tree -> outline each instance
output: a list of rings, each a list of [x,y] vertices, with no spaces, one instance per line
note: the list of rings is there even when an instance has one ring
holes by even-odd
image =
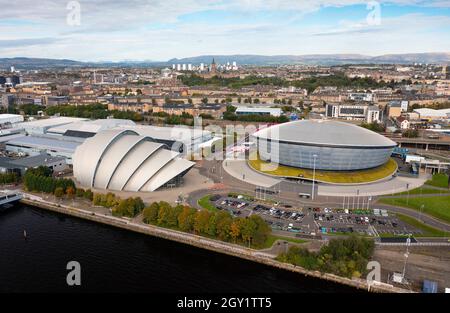
[[[169,227],[170,213],[170,212],[172,208],[169,203],[162,201],[160,202],[159,203],[159,209],[158,213],[157,224],[160,225]]]
[[[231,215],[227,212],[223,211],[219,211],[216,215],[216,223],[217,235],[221,240],[225,241],[229,240],[230,236],[230,229],[232,221],[232,219]]]
[[[67,197],[71,199],[74,198],[75,194],[75,189],[71,186],[69,186],[66,190]]]
[[[207,234],[212,237],[215,237],[217,234],[216,220],[217,214],[211,214],[208,224]]]
[[[191,232],[194,228],[195,215],[197,211],[198,210],[188,207],[189,206],[184,206],[181,212],[178,217],[178,227],[183,231],[187,232]]]
[[[93,205],[97,206],[101,206],[102,204],[102,194],[95,193],[93,196]]]
[[[257,215],[251,215],[248,219],[252,220],[256,226],[256,228],[251,236],[252,238],[252,243],[256,246],[262,246],[266,241],[271,232],[271,229],[267,223],[267,222],[262,219],[261,216]]]
[[[87,189],[84,193],[84,198],[87,199],[91,201],[93,201],[94,194],[93,193],[91,190],[92,189]]]
[[[64,195],[64,189],[61,187],[59,187],[55,189],[54,194],[57,198],[62,198]]]
[[[144,223],[151,224],[153,224],[157,222],[158,218],[159,208],[160,210],[159,205],[157,202],[153,202],[150,206],[145,208],[143,211]]]
[[[254,220],[255,219],[245,218],[247,219],[243,219],[241,225],[241,236],[244,243],[251,243],[251,241],[256,232],[257,226]]]
[[[81,198],[84,197],[85,191],[85,190],[81,188],[77,188],[76,191],[76,196]]]
[[[419,131],[416,129],[408,129],[402,133],[402,137],[411,138],[415,138],[419,137]]]
[[[208,229],[208,225],[210,217],[210,212],[206,210],[201,210],[196,212],[196,214],[194,218],[194,231],[199,234],[202,234],[207,233]]]
[[[241,219],[239,218],[235,218],[231,224],[230,227],[230,236],[233,240],[235,243],[241,234]]]

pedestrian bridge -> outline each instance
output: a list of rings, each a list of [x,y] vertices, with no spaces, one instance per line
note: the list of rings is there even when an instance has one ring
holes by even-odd
[[[22,199],[22,195],[20,192],[8,190],[0,190],[0,206],[5,204],[17,201],[21,199]]]

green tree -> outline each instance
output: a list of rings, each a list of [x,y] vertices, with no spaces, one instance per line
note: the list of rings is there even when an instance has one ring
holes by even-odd
[[[77,188],[76,191],[76,196],[80,198],[84,197],[85,191],[85,190],[81,188]]]
[[[241,227],[241,235],[242,239],[245,244],[250,244],[252,239],[256,232],[257,226],[254,220],[249,218],[247,218],[242,220]]]
[[[92,189],[87,189],[84,193],[84,198],[89,200],[92,201],[93,201],[94,195],[94,193],[90,190]]]
[[[59,187],[55,189],[54,194],[57,198],[62,198],[64,195],[64,189],[61,187]]]
[[[228,241],[230,238],[230,229],[232,221],[232,219],[231,215],[227,212],[223,211],[219,211],[216,215],[216,224],[217,234],[218,238],[224,241]]]
[[[153,202],[150,206],[145,208],[143,211],[144,223],[153,224],[157,223],[159,211],[160,208],[158,203],[157,202]]]

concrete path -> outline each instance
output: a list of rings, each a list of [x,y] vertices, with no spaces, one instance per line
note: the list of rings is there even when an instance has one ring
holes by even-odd
[[[321,196],[356,196],[359,189],[359,196],[376,196],[392,194],[414,189],[423,185],[428,178],[429,177],[424,175],[419,178],[401,177],[397,176],[389,180],[358,186],[349,186],[327,185],[318,185],[318,194]]]
[[[235,178],[250,184],[266,188],[270,188],[273,187],[282,181],[259,173],[251,169],[248,165],[246,160],[238,159],[228,159],[223,161],[223,168],[227,173]]]

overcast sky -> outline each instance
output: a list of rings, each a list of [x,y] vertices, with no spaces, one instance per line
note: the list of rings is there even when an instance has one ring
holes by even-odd
[[[352,53],[374,55],[393,53],[450,52],[450,0],[394,0],[390,1],[334,0],[138,0],[82,0],[77,2],[61,0],[0,0],[0,57],[12,57],[23,56],[30,57],[63,58],[86,61],[153,60],[157,61],[208,54],[256,54],[265,55],[288,54],[319,54]]]

